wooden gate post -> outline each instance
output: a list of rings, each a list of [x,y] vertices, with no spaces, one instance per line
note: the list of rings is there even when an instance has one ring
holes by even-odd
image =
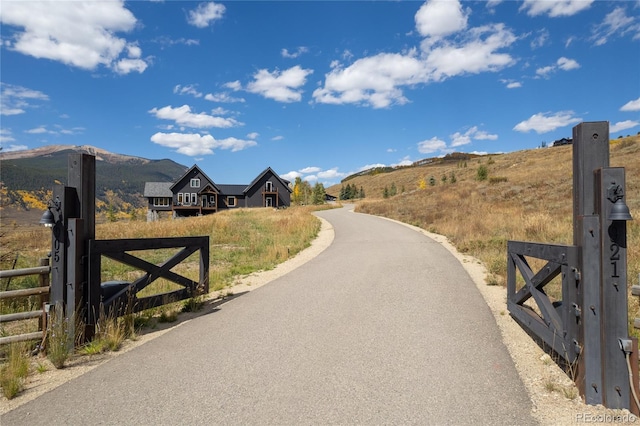
[[[580,276],[577,302],[580,314],[579,325],[579,344],[581,353],[578,361],[576,382],[579,390],[589,405],[603,404],[603,394],[602,375],[600,359],[601,346],[600,265],[601,254],[599,220],[595,213],[595,170],[609,166],[609,135],[608,122],[585,122],[573,127],[573,233],[574,245],[578,246],[580,254],[579,266]]]
[[[78,314],[82,314],[85,324],[84,337],[88,339],[93,337],[96,321],[96,314],[99,310],[99,290],[100,282],[94,283],[89,280],[89,262],[87,258],[89,246],[89,240],[95,239],[95,205],[96,169],[95,156],[87,154],[74,153],[69,155],[68,164],[68,184],[76,189],[76,202],[78,206],[77,218],[82,219],[77,222],[75,231],[76,235],[77,247],[75,253],[77,262],[74,269],[74,280],[68,284],[75,289],[74,294],[73,307]],[[88,289],[90,285],[97,286],[97,291]]]
[[[580,251],[577,311],[579,319],[579,341],[576,346],[579,353],[576,381],[578,388],[586,403],[593,405],[602,404],[609,408],[630,408],[630,391],[625,354],[637,351],[628,335],[628,318],[626,268],[626,221],[631,218],[627,209],[626,214],[612,215],[612,206],[618,202],[624,203],[624,168],[609,168],[609,122],[585,122],[573,127],[573,208],[574,244]]]

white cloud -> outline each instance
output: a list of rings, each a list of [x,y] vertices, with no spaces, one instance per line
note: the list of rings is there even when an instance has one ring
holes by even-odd
[[[308,52],[309,50],[307,47],[301,46],[294,51],[292,52],[287,51],[289,50],[285,48],[281,49],[281,53],[282,57],[287,58],[291,58],[293,59],[298,57],[303,54]]]
[[[421,36],[432,38],[438,38],[445,37],[465,29],[467,26],[468,15],[471,13],[463,11],[462,6],[459,1],[455,0],[444,1],[438,0],[429,0],[423,4],[415,15],[415,20],[416,28]]]
[[[205,28],[210,25],[210,23],[216,20],[221,19],[226,9],[224,5],[211,2],[207,3],[202,3],[198,5],[196,9],[188,12],[187,20],[189,24],[201,28]]]
[[[560,111],[553,114],[549,112],[535,114],[528,119],[517,124],[513,129],[514,130],[525,133],[533,130],[534,131],[539,134],[550,132],[556,129],[581,122],[583,118],[575,117],[573,111]]]
[[[310,166],[311,167],[307,167],[300,170],[299,169],[300,173],[307,174],[316,173],[321,171],[322,169],[318,167]]]
[[[41,126],[36,128],[30,129],[25,131],[25,133],[32,134],[39,134],[50,133],[45,127]]]
[[[445,43],[427,52],[427,65],[432,71],[434,81],[440,81],[446,78],[470,73],[475,74],[488,71],[495,72],[514,64],[515,60],[508,54],[496,52],[499,50],[508,47],[516,41],[516,36],[502,24],[496,24],[469,29],[465,34],[466,39],[460,44]]]
[[[467,29],[468,12],[464,12],[457,1],[442,1],[434,0],[424,4],[415,16],[417,30],[425,37],[419,50],[414,48],[401,53],[383,53],[359,59],[346,67],[338,61],[332,61],[330,72],[325,75],[324,85],[313,92],[314,101],[318,103],[333,104],[356,104],[380,108],[385,108],[395,104],[401,105],[410,101],[404,96],[403,87],[442,81],[447,78],[471,73],[494,72],[514,64],[515,60],[508,54],[499,52],[499,50],[511,46],[517,39],[511,30],[500,24],[490,25]],[[446,39],[450,34],[453,40]]]
[[[452,142],[451,142],[450,146],[451,148],[469,144],[473,139],[478,140],[497,140],[498,136],[494,134],[490,134],[485,131],[479,130],[477,126],[473,126],[463,133],[457,132],[450,136]]]
[[[603,22],[593,28],[591,38],[595,44],[599,46],[607,43],[611,37],[618,35],[623,36],[631,32],[633,39],[640,39],[640,24],[636,22],[636,18],[626,16],[626,10],[622,7],[618,7],[604,17]]]
[[[640,125],[640,123],[636,121],[629,120],[625,120],[627,121],[618,122],[610,126],[610,133],[615,133],[624,130],[632,128],[637,126]]]
[[[176,85],[173,90],[173,93],[182,95],[187,94],[191,95],[197,98],[199,98],[203,96],[203,94],[196,89],[196,85],[189,84],[191,85],[189,85],[184,86],[180,85]]]
[[[313,71],[309,69],[303,69],[299,66],[295,66],[283,71],[276,70],[271,72],[265,69],[261,69],[253,76],[254,80],[248,84],[246,90],[280,102],[296,102],[301,100],[302,92],[301,87],[306,83],[306,79]]]
[[[0,82],[0,115],[17,115],[25,113],[26,108],[32,107],[31,101],[48,101],[49,97],[45,94],[39,91],[30,89],[24,87]]]
[[[594,0],[524,0],[523,4],[521,5],[520,10],[526,10],[529,16],[547,15],[551,17],[572,16],[590,7]]]
[[[279,141],[284,139],[284,137],[280,135],[274,137],[273,138],[272,136],[271,141]]]
[[[230,138],[219,140],[208,134],[204,135],[193,133],[163,133],[159,132],[151,136],[150,140],[159,145],[174,149],[179,153],[190,156],[213,154],[215,149],[230,150],[234,152],[246,149],[257,145],[256,141],[248,140],[242,140],[234,138]]]
[[[4,128],[0,128],[0,143],[14,142],[15,140],[10,129]],[[2,147],[4,148],[2,149],[6,151],[6,148]]]
[[[632,100],[628,102],[620,108],[620,111],[640,111],[640,98],[637,99],[633,100]]]
[[[7,39],[5,43],[9,49],[37,58],[45,58],[83,69],[93,70],[101,65],[109,68],[120,74],[126,74],[133,71],[143,72],[148,64],[140,58],[141,52],[137,45],[115,35],[120,32],[128,32],[134,29],[137,22],[136,18],[124,5],[123,1],[90,2],[86,1],[63,2],[57,1],[10,1],[3,3],[0,18],[2,24],[20,28],[11,40]],[[121,54],[126,54],[129,58],[120,58]]]
[[[536,70],[536,74],[543,77],[548,77],[549,74],[553,73],[556,69],[556,67],[552,65],[551,66],[547,66],[545,67],[539,68]]]
[[[436,152],[441,150],[445,150],[447,146],[445,142],[435,137],[431,139],[422,141],[417,144],[419,152],[423,154],[428,154]]]
[[[559,68],[565,71],[567,71],[580,68],[580,66],[578,62],[572,59],[566,58],[567,57],[562,57],[557,60],[557,64]]]
[[[547,44],[550,35],[548,30],[546,28],[544,29],[538,30],[538,34],[537,35],[532,41],[530,44],[531,48],[534,49],[540,48]]]
[[[252,133],[247,134],[247,138],[254,140],[258,138],[259,137],[259,133],[255,132],[250,132]]]
[[[338,172],[338,167],[323,171],[317,173],[317,177],[320,179],[326,179],[324,180],[335,179],[345,177],[345,174],[343,173]]]
[[[568,71],[580,68],[580,64],[575,60],[564,57],[560,57],[554,65],[543,67],[536,70],[536,74],[542,77],[548,78],[550,74],[555,73],[558,69]]]
[[[196,128],[209,128],[213,127],[220,128],[229,128],[244,125],[232,118],[217,117],[203,113],[192,113],[191,108],[187,105],[183,105],[183,106],[175,108],[168,106],[158,109],[159,108],[154,108],[148,112],[160,119],[171,120],[175,121],[178,125]]]
[[[324,87],[314,90],[313,95],[316,102],[331,104],[362,104],[372,106],[376,108],[385,108],[392,104],[403,104],[408,102],[397,86],[409,85],[426,81],[428,78],[424,64],[414,57],[397,54],[379,54],[375,56],[360,59],[347,68],[337,66],[325,76]]]
[[[294,180],[298,177],[302,177],[302,174],[296,171],[290,171],[290,172],[280,175],[282,178],[291,182],[296,181]]]
[[[125,58],[118,61],[112,65],[113,70],[119,74],[124,75],[128,74],[133,71],[140,73],[144,72],[148,65],[144,60],[138,59],[129,59]]]
[[[225,83],[223,86],[234,91],[238,91],[242,89],[242,85],[241,85],[240,81],[236,80],[237,81],[229,82]]]
[[[0,146],[2,152],[7,152],[18,151],[27,150],[29,146],[23,145],[16,145],[12,144],[7,146],[4,145]]]
[[[506,84],[508,85],[506,87],[509,89],[518,88],[522,87],[522,84],[519,82],[513,81]]]
[[[238,98],[230,96],[229,94],[224,92],[214,94],[210,93],[205,95],[204,99],[208,101],[216,102],[221,103],[241,103],[245,102],[245,98]]]

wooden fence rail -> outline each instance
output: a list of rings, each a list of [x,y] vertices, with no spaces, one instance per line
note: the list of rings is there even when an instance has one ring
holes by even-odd
[[[6,291],[0,291],[0,301],[17,299],[35,296],[40,296],[40,309],[31,311],[0,315],[0,323],[5,323],[17,321],[22,321],[28,319],[39,318],[39,331],[36,332],[0,337],[0,345],[32,340],[36,340],[43,339],[46,328],[46,318],[45,305],[48,301],[50,289],[50,279],[49,275],[51,270],[49,263],[49,259],[41,259],[39,267],[0,271],[0,278],[18,277],[25,276],[38,275],[40,287]]]

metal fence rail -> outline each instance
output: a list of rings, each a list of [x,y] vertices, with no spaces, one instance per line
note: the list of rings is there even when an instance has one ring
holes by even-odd
[[[7,314],[0,315],[0,323],[5,323],[25,320],[30,319],[39,318],[39,331],[8,336],[0,337],[0,345],[10,344],[18,342],[43,339],[46,328],[46,318],[45,305],[48,301],[50,291],[49,276],[51,269],[49,263],[49,259],[42,259],[39,267],[0,271],[0,278],[18,277],[38,275],[40,286],[35,288],[5,291],[0,292],[0,301],[19,299],[34,296],[40,296],[40,309],[36,310]]]

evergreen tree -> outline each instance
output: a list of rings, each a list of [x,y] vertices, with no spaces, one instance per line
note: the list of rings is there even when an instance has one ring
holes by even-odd
[[[435,186],[436,184],[436,180],[434,176],[430,176],[429,181],[429,185],[431,186]]]
[[[450,177],[450,182],[452,183],[456,183],[457,180],[454,172],[452,170]]]
[[[385,199],[389,197],[389,191],[388,187],[385,186],[384,190],[383,188],[383,198],[385,198]]]
[[[397,193],[397,189],[395,183],[392,183],[390,188],[389,195],[390,196],[395,196]]]
[[[313,191],[313,197],[312,201],[314,205],[324,204],[325,203],[326,195],[325,189],[322,183],[317,182],[314,186]]]
[[[365,193],[363,188],[362,186],[360,187],[359,198],[364,199],[365,197]]]

